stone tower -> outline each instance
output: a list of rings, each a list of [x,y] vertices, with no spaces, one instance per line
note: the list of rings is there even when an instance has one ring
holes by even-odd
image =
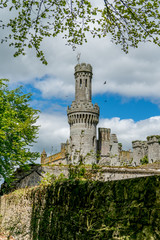
[[[41,155],[41,164],[45,164],[45,160],[47,157],[47,155],[45,149],[43,149],[43,151]]]
[[[92,96],[92,68],[90,64],[83,63],[75,65],[75,101],[72,102],[71,107],[68,107],[67,112],[68,118],[68,122],[70,125],[70,153],[69,153],[71,160],[71,164],[78,164],[81,160],[86,164],[91,164],[96,162],[97,141],[96,136],[96,127],[99,121],[99,108],[97,104],[93,105],[91,100]]]
[[[158,135],[152,135],[154,136],[149,136],[147,137],[148,151],[148,159],[149,163],[152,163],[157,161],[158,163],[160,160],[160,136]]]

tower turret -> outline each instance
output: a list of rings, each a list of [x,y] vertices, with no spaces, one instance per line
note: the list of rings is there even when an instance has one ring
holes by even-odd
[[[96,127],[99,121],[99,108],[97,104],[93,105],[91,101],[92,93],[91,95],[92,77],[92,68],[90,64],[81,63],[75,66],[75,101],[72,102],[71,107],[68,107],[67,113],[68,117],[68,122],[70,125],[70,150],[71,162],[74,164],[78,164],[79,161],[83,159],[84,163],[91,164],[96,161],[97,142],[96,139]]]
[[[45,160],[47,157],[47,155],[45,149],[43,149],[43,152],[41,154],[41,164],[45,164]]]
[[[90,64],[87,64],[83,63],[81,64],[77,64],[75,67],[75,101],[91,101],[91,88],[92,72],[92,68]]]

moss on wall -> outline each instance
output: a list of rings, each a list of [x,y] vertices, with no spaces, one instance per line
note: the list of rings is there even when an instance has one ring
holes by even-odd
[[[148,177],[146,178],[142,178],[129,180],[109,182],[92,182],[75,180],[77,181],[65,181],[62,183],[57,182],[55,186],[50,186],[45,189],[45,204],[42,200],[44,193],[43,191],[34,192],[31,224],[32,228],[32,235],[34,240],[67,239],[108,239],[140,239],[138,240],[147,239],[160,239],[160,177]]]
[[[111,240],[109,239],[150,240],[160,239],[160,176],[152,176],[154,177],[149,177],[126,180],[108,182],[72,180],[68,180],[58,181],[51,185],[36,188],[28,192],[32,207],[29,239],[40,240],[57,240],[66,239],[70,240],[103,239]],[[24,239],[27,239],[26,234]]]

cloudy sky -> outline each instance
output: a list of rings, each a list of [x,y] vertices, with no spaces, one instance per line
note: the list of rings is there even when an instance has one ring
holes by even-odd
[[[61,142],[65,142],[69,136],[69,126],[67,120],[66,111],[67,107],[74,99],[74,67],[77,63],[76,55],[81,52],[81,57],[80,62],[90,63],[93,68],[93,94],[92,99],[93,103],[98,103],[100,110],[100,119],[98,127],[102,127],[111,128],[112,133],[116,133],[125,150],[131,148],[131,141],[136,139],[145,140],[148,135],[160,134],[160,49],[152,44],[141,44],[138,49],[131,49],[129,54],[122,53],[120,46],[116,46],[107,39],[93,39],[89,38],[87,43],[73,51],[71,47],[67,46],[65,41],[60,37],[53,39],[44,39],[42,46],[48,61],[48,66],[43,66],[39,60],[34,56],[34,51],[28,50],[26,56],[22,56],[15,58],[13,56],[14,50],[4,44],[0,46],[0,68],[1,78],[8,78],[10,81],[10,87],[13,88],[20,85],[24,86],[24,92],[32,92],[33,95],[31,105],[35,108],[41,110],[40,117],[38,121],[40,128],[38,141],[34,146],[34,150],[41,152],[45,148],[48,155],[59,150]],[[107,84],[104,84],[105,80]]]

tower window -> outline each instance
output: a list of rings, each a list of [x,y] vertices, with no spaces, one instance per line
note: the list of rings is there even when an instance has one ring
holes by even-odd
[[[85,79],[85,87],[87,87],[87,79]]]
[[[95,141],[96,137],[94,135],[92,143],[93,147],[95,146]]]
[[[80,79],[80,88],[82,85],[82,79]]]

